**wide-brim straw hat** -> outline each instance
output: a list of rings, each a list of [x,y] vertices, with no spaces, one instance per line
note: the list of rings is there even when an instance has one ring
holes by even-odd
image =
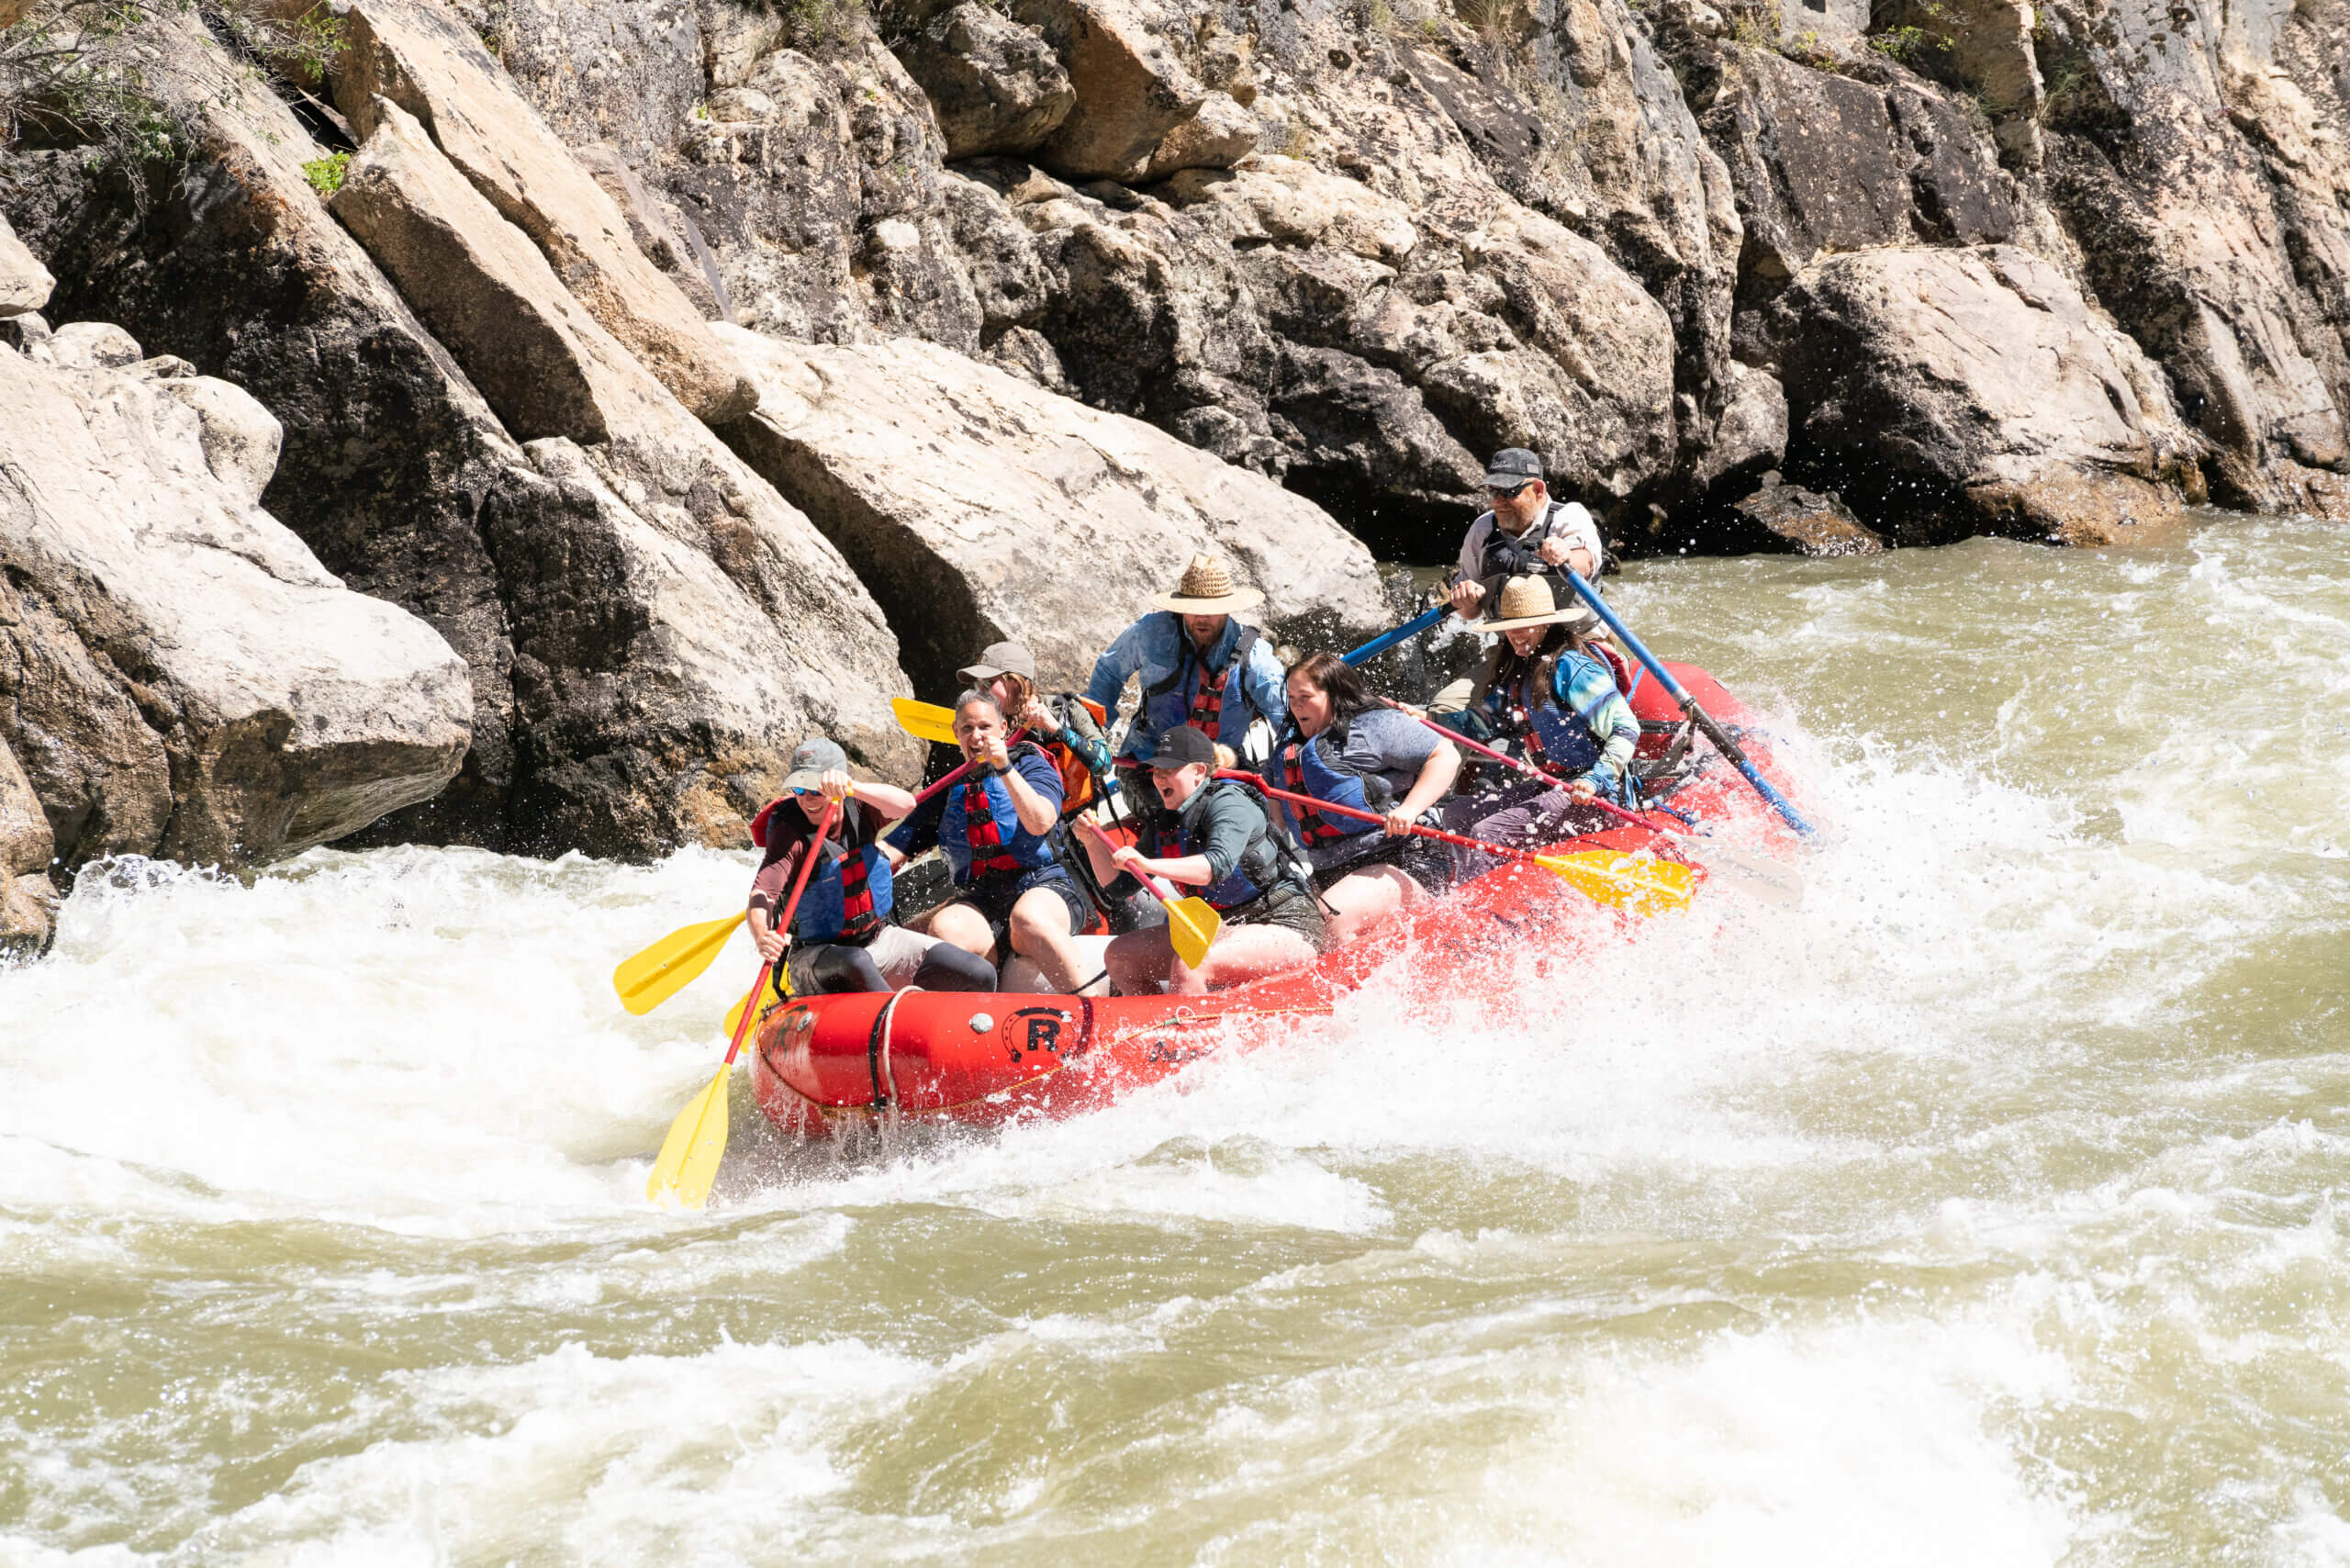
[[[1226,562],[1220,556],[1203,554],[1194,554],[1173,592],[1158,597],[1154,601],[1158,608],[1180,613],[1203,614],[1227,613],[1260,603],[1264,596],[1259,590],[1238,586]]]
[[[1597,616],[1586,606],[1578,602],[1563,609],[1556,607],[1548,578],[1540,577],[1517,577],[1506,580],[1495,604],[1494,618],[1473,623],[1472,629],[1480,633],[1494,633],[1548,624],[1564,624],[1580,631],[1596,623]]]

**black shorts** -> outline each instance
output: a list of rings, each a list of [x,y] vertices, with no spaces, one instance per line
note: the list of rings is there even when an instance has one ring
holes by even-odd
[[[1368,867],[1384,865],[1402,870],[1431,896],[1445,892],[1453,883],[1452,857],[1447,845],[1418,835],[1384,840],[1378,847],[1346,863],[1315,871],[1311,881],[1317,891],[1327,890],[1344,878]]]
[[[1292,888],[1283,896],[1283,889],[1221,913],[1225,925],[1279,926],[1292,930],[1304,936],[1317,954],[1328,951],[1328,933],[1320,903],[1309,892]]]
[[[948,903],[964,903],[978,911],[988,924],[999,963],[1012,955],[1008,925],[1013,907],[1029,891],[1040,887],[1050,890],[1060,897],[1069,910],[1071,935],[1082,933],[1093,919],[1093,908],[1085,892],[1064,869],[1056,867],[1018,874],[1003,874],[984,878],[968,887],[957,890]]]

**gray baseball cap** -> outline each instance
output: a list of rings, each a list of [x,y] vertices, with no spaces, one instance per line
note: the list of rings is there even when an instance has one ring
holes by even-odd
[[[1537,454],[1528,449],[1509,448],[1496,453],[1489,463],[1484,480],[1486,487],[1511,490],[1528,482],[1544,479],[1542,461]]]
[[[988,645],[975,663],[957,671],[958,679],[974,688],[981,687],[1000,676],[1007,674],[1023,678],[1034,682],[1036,678],[1035,655],[1024,644],[1006,641]]]
[[[820,737],[803,741],[791,755],[789,772],[781,786],[786,793],[815,790],[824,772],[847,769],[848,760],[843,748],[833,741]]]

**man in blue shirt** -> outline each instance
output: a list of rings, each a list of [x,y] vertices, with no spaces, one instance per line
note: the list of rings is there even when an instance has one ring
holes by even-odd
[[[1237,753],[1253,718],[1263,717],[1278,734],[1286,722],[1285,673],[1275,649],[1258,628],[1234,621],[1232,611],[1261,603],[1261,592],[1237,587],[1225,559],[1205,554],[1194,555],[1174,592],[1154,600],[1159,608],[1123,632],[1097,661],[1086,696],[1113,712],[1129,678],[1142,676],[1143,710],[1136,715],[1117,758],[1121,787],[1129,809],[1147,810],[1158,801],[1147,777],[1158,737],[1170,730],[1192,725]]]

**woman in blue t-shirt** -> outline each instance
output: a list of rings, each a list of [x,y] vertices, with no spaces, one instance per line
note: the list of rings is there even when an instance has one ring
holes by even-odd
[[[1382,813],[1378,823],[1278,801],[1292,834],[1303,846],[1322,900],[1332,945],[1343,945],[1382,924],[1426,894],[1440,892],[1450,883],[1450,857],[1439,843],[1409,833],[1449,791],[1462,764],[1458,748],[1404,714],[1374,703],[1356,672],[1334,654],[1317,651],[1290,668],[1285,685],[1290,723],[1260,771],[1272,786],[1344,806]]]

